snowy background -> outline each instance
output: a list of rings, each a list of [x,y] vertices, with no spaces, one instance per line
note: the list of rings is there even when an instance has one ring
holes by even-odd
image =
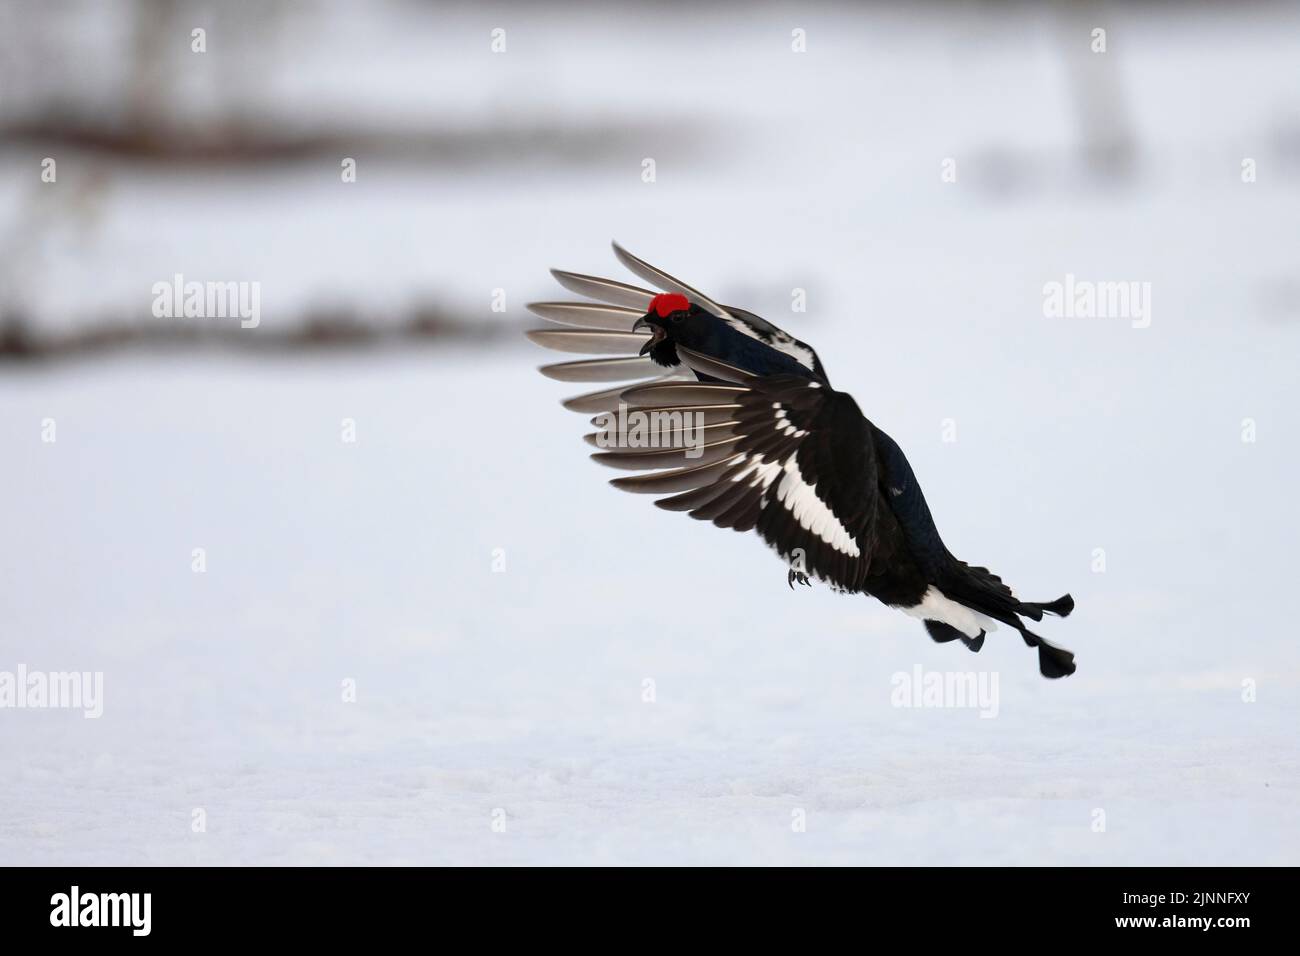
[[[632,863],[821,864],[1300,864],[1300,649],[1293,624],[1300,316],[1300,13],[1294,5],[1015,5],[552,7],[435,3],[235,5],[6,2],[0,52],[0,450],[0,669],[103,671],[105,713],[0,709],[0,864]],[[978,656],[929,641],[918,623],[867,599],[785,587],[785,569],[759,541],[666,513],[608,487],[580,438],[588,422],[557,404],[574,391],[532,371],[555,357],[524,342],[525,301],[560,297],[546,267],[619,276],[610,238],[722,300],[753,308],[816,345],[832,376],[910,455],[949,547],[1038,599],[1072,591],[1079,609],[1041,631],[1078,654],[1078,674],[1049,683],[1015,635],[999,630]],[[151,317],[152,284],[174,275],[262,283],[262,328],[223,330],[202,348],[148,343],[164,320]],[[1065,277],[1152,283],[1152,321],[1044,318],[1042,287]],[[893,707],[891,677],[917,668],[998,675],[998,711]],[[440,333],[305,350],[261,345],[338,310],[380,329],[432,314]],[[138,348],[78,348],[79,336],[122,323],[143,329]],[[357,159],[357,183],[340,182],[341,157]],[[791,314],[791,289],[807,289],[808,313]],[[189,52],[193,27],[207,29],[207,53]],[[39,180],[45,156],[58,159],[57,184]],[[1095,26],[1107,28],[1107,53],[1088,50]],[[207,573],[191,572],[192,549],[206,549]],[[806,30],[807,53],[791,52],[791,30]]]

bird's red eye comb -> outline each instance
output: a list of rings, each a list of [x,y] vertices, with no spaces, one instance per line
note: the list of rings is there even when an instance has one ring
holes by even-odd
[[[674,293],[662,293],[654,296],[650,303],[650,311],[654,312],[661,318],[667,318],[672,312],[689,310],[690,306],[689,300],[683,295]]]

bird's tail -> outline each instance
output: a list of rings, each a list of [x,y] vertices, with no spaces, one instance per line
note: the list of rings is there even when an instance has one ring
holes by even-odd
[[[1054,645],[1030,631],[1020,621],[1010,622],[1020,633],[1027,646],[1038,649],[1040,674],[1051,679],[1072,675],[1076,669],[1073,653],[1066,649]]]
[[[1040,603],[1032,602],[1019,604],[1017,612],[1036,621],[1041,620],[1044,612],[1052,614],[1063,618],[1068,616],[1074,608],[1074,602],[1071,595],[1066,594],[1052,601]]]
[[[940,590],[950,599],[1017,630],[1028,647],[1038,649],[1040,674],[1048,678],[1058,678],[1075,673],[1074,653],[1049,642],[1026,627],[1021,617],[1041,621],[1045,612],[1064,618],[1075,608],[1073,598],[1068,593],[1050,602],[1021,602],[1001,580],[986,568],[973,567],[954,559]]]

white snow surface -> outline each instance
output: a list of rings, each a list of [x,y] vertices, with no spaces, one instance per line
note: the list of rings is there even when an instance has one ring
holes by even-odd
[[[809,53],[788,53],[792,15],[775,6],[746,16],[694,13],[696,33],[666,20],[566,19],[510,10],[510,53],[494,60],[486,47],[499,10],[466,13],[435,50],[402,47],[360,86],[404,90],[406,108],[490,120],[492,105],[543,102],[563,116],[686,111],[735,123],[733,153],[676,159],[674,143],[650,143],[599,169],[520,164],[390,175],[362,159],[355,192],[339,192],[337,164],[186,180],[162,170],[115,169],[98,233],[34,238],[18,298],[54,325],[76,323],[97,304],[148,312],[150,283],[171,277],[263,280],[266,330],[314,295],[398,300],[417,287],[490,322],[491,289],[506,288],[512,320],[529,298],[557,298],[547,266],[616,275],[610,237],[722,301],[753,308],[817,347],[833,380],[907,451],[950,549],[999,573],[1027,600],[1074,594],[1077,611],[1038,630],[1079,655],[1076,676],[1048,682],[1010,628],[990,635],[981,654],[929,641],[919,623],[868,598],[786,586],[786,569],[755,536],[722,531],[609,488],[579,436],[591,426],[556,401],[581,389],[545,380],[532,367],[555,357],[525,344],[306,358],[153,354],[0,369],[0,670],[102,671],[105,712],[0,709],[0,864],[1297,864],[1300,859],[1300,650],[1294,613],[1300,316],[1297,159],[1283,147],[1297,102],[1295,12],[1193,13],[1183,27],[1118,17],[1111,32],[1139,142],[1134,178],[1106,188],[1077,169],[1068,101],[1045,26],[969,32],[970,19],[825,9],[808,18]],[[1042,286],[1065,277],[1152,283],[1152,321],[1045,318]],[[895,676],[916,669],[997,675],[997,711],[894,707]],[[700,76],[644,68],[675,41],[699,45]],[[1031,173],[1022,191],[990,188],[992,156]],[[276,87],[292,104],[339,102],[305,82]],[[422,70],[459,70],[460,88],[412,81]],[[5,176],[0,209],[14,210],[28,190]],[[642,156],[659,156],[657,183],[639,181]],[[1240,182],[1243,156],[1261,159],[1258,182]],[[940,160],[958,157],[958,183],[939,182]],[[790,314],[791,288],[807,289],[808,313]],[[206,549],[207,572],[191,571],[192,549]]]
[[[963,398],[961,441],[942,445],[936,423],[947,396],[895,402],[909,369],[872,382],[869,361],[840,360],[840,374],[906,445],[956,553],[991,563],[1028,596],[1073,591],[1079,610],[1041,630],[1079,653],[1079,674],[1053,683],[1038,677],[1034,655],[1004,628],[977,654],[930,642],[916,622],[867,599],[785,586],[785,569],[758,540],[664,513],[606,486],[578,437],[583,421],[553,404],[556,386],[531,372],[532,352],[417,354],[367,364],[128,360],[6,378],[0,388],[7,477],[3,501],[4,661],[34,669],[103,671],[104,716],[92,721],[73,711],[1,710],[0,859],[10,863],[1295,863],[1300,832],[1295,735],[1300,652],[1271,595],[1286,593],[1292,532],[1274,506],[1286,493],[1279,439],[1243,447],[1192,362],[1116,373],[1104,400],[1090,384],[1113,360],[1102,336],[1070,359],[1005,371],[1040,400],[1027,410],[1015,395],[974,390]],[[893,674],[924,668],[997,673],[998,712],[892,707]],[[1277,435],[1295,426],[1294,405],[1265,384],[1250,405]],[[1247,363],[1224,349],[1217,379],[1246,387]],[[36,438],[43,417],[59,422],[54,445]],[[344,417],[357,420],[356,444],[339,441]],[[191,572],[192,548],[206,548],[207,573]],[[1106,547],[1107,572],[1091,572],[1092,548]],[[193,809],[207,811],[207,833],[190,832]],[[1242,680],[1257,681],[1257,701],[1242,702]],[[1101,406],[1118,399],[1131,413],[1108,417]],[[343,680],[356,681],[356,703],[342,702]],[[792,831],[793,811],[805,811],[806,832]],[[492,572],[495,548],[504,549],[505,572]]]

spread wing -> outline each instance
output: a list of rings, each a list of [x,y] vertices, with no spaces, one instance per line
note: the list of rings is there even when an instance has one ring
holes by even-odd
[[[602,430],[587,440],[610,449],[592,456],[606,465],[649,472],[615,479],[610,483],[625,491],[664,495],[656,505],[739,531],[754,530],[794,567],[845,591],[862,591],[876,567],[894,567],[903,545],[901,532],[879,493],[871,427],[851,397],[817,382],[791,375],[758,377],[678,346],[684,363],[699,373],[728,383],[670,383],[641,386],[623,392],[630,409],[620,416],[595,420]]]

